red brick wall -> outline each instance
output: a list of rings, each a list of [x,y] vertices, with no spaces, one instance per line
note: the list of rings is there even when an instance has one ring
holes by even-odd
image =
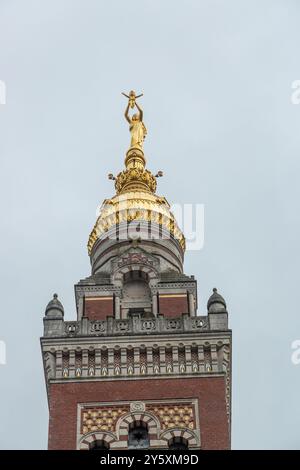
[[[77,415],[77,403],[117,401],[148,400],[186,398],[198,398],[201,435],[201,449],[229,449],[229,436],[226,412],[225,393],[225,382],[223,377],[203,377],[201,378],[169,379],[152,379],[125,381],[72,382],[59,384],[51,384],[49,389],[50,395],[49,449],[76,449]]]
[[[176,317],[181,316],[182,313],[188,313],[188,303],[187,294],[159,294],[159,313],[164,315],[167,317]]]
[[[91,297],[93,298],[86,297],[84,303],[84,315],[90,319],[88,320],[99,320],[106,319],[107,316],[113,315],[113,296],[105,297]]]

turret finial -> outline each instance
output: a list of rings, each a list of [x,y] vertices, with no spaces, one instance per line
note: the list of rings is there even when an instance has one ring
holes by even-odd
[[[126,169],[121,172],[117,175],[109,174],[108,179],[115,181],[115,186],[117,195],[127,193],[131,191],[140,192],[155,193],[157,185],[156,177],[160,177],[164,174],[160,170],[155,177],[149,170],[145,169],[146,164],[146,160],[143,149],[143,144],[147,131],[143,121],[143,111],[136,101],[136,99],[144,95],[142,94],[137,95],[132,89],[129,94],[121,93],[129,100],[125,112],[125,118],[129,124],[129,128],[131,135],[131,139],[130,146],[126,154],[125,161],[125,165]],[[138,112],[130,117],[129,112],[130,108],[132,108],[136,107]]]

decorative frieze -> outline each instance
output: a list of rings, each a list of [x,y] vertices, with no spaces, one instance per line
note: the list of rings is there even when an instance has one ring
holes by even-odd
[[[129,405],[117,406],[110,405],[112,406],[108,406],[93,408],[84,408],[81,413],[81,433],[86,434],[92,431],[110,431],[114,432],[115,430],[116,423],[119,417],[129,411]]]
[[[73,380],[78,378],[87,379],[112,378],[116,379],[132,376],[137,378],[159,376],[197,375],[215,373],[227,375],[230,370],[229,345],[206,341],[202,344],[181,342],[178,346],[167,342],[162,341],[152,344],[141,344],[135,343],[134,346],[125,343],[121,345],[115,344],[104,345],[100,348],[86,345],[82,348],[70,344],[70,348],[65,345],[61,351],[59,344],[55,348],[50,346],[48,351],[45,345],[44,359],[47,380]],[[230,390],[230,378],[226,385]],[[219,361],[220,356],[223,362]]]
[[[118,435],[117,422],[130,413],[140,413],[141,418],[146,417],[146,421],[150,422],[148,416],[151,415],[154,417],[155,421],[159,423],[161,432],[168,430],[179,429],[184,429],[193,430],[197,428],[197,412],[194,401],[182,401],[180,399],[176,402],[170,402],[162,400],[161,402],[134,402],[111,405],[101,404],[95,406],[83,405],[80,411],[80,436],[85,435],[91,432],[110,432],[115,433],[117,439]]]

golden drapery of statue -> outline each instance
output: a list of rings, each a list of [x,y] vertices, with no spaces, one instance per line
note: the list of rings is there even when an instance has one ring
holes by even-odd
[[[122,94],[128,98],[128,104],[125,111],[125,117],[129,124],[129,128],[131,135],[131,148],[137,147],[138,148],[143,149],[143,144],[145,137],[147,133],[147,130],[143,122],[143,111],[135,100],[143,94],[136,95],[134,91],[130,91],[129,95]],[[130,118],[129,112],[129,108],[133,108],[136,107],[138,112],[134,114]]]

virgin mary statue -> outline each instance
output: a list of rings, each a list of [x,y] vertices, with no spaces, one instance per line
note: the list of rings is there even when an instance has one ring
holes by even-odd
[[[143,122],[143,112],[139,105],[135,101],[135,105],[138,109],[138,113],[134,114],[130,119],[129,112],[130,102],[125,111],[125,117],[129,124],[129,128],[131,135],[131,148],[136,147],[142,149],[144,140],[147,133],[147,130]]]

